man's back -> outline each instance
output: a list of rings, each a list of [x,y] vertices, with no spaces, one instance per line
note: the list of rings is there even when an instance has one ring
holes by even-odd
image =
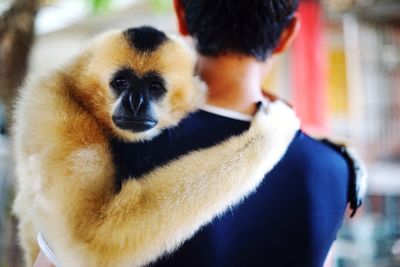
[[[349,173],[347,163],[343,157],[330,147],[303,134],[298,132],[284,157],[268,175],[258,189],[240,204],[201,229],[196,235],[186,242],[175,252],[156,262],[155,266],[304,266],[310,267],[321,266],[341,224],[347,202]],[[121,162],[119,177],[139,176],[152,169],[195,149],[199,149],[211,146],[233,135],[242,133],[250,126],[247,117],[213,107],[209,107],[193,114],[176,127],[166,131],[150,142],[122,146],[118,141],[113,142],[114,149],[124,149],[125,155],[115,161]],[[219,159],[210,159],[211,162]]]

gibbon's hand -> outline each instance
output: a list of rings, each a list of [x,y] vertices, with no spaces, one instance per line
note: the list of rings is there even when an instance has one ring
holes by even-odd
[[[293,138],[292,133],[298,130],[300,126],[300,122],[292,109],[282,101],[278,100],[265,105],[263,102],[258,102],[257,105],[258,110],[255,115],[252,121],[250,126],[249,133],[253,134],[255,137],[258,136],[262,138],[276,138],[277,142],[279,140],[285,142],[289,139]]]

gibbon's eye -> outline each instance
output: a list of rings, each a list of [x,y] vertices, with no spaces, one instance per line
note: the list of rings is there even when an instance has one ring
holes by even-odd
[[[153,82],[150,86],[149,88],[151,91],[152,92],[156,94],[157,95],[163,94],[166,90],[163,85],[157,82]]]
[[[111,86],[120,93],[125,90],[129,89],[130,85],[130,83],[127,79],[122,77],[117,77],[119,78],[115,78],[111,83]]]

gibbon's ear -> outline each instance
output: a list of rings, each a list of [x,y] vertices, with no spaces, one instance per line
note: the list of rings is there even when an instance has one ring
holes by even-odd
[[[302,24],[296,14],[292,19],[288,25],[283,31],[277,44],[275,50],[274,48],[273,54],[279,54],[284,52],[288,49],[295,39],[300,29],[301,25]]]
[[[182,4],[181,0],[174,0],[174,5],[175,13],[177,18],[178,28],[179,33],[184,36],[190,35],[189,34],[186,21],[186,15],[184,10]]]

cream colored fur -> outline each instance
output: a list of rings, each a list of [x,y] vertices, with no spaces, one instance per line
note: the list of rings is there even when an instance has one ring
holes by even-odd
[[[138,179],[129,179],[118,193],[114,193],[114,169],[108,142],[108,134],[120,134],[108,128],[106,111],[92,109],[105,107],[97,103],[89,108],[82,108],[79,98],[70,94],[70,84],[65,78],[72,79],[71,72],[77,74],[76,66],[86,65],[78,62],[42,83],[24,89],[18,102],[15,115],[14,144],[18,181],[17,195],[14,205],[14,210],[19,219],[20,240],[25,252],[26,265],[30,266],[38,252],[36,236],[40,230],[58,258],[57,266],[142,266],[175,249],[184,241],[189,238],[201,227],[255,190],[265,175],[282,157],[299,127],[299,122],[291,109],[280,101],[269,105],[268,112],[262,110],[257,113],[248,132],[212,147],[190,153]],[[179,111],[175,107],[176,120],[165,125],[175,124],[186,114],[194,109],[183,105]],[[81,88],[83,84],[78,81],[71,84],[88,91],[93,87]],[[188,92],[186,100],[190,99],[192,93]],[[178,85],[180,77],[174,77]],[[129,138],[128,134],[120,138]]]

